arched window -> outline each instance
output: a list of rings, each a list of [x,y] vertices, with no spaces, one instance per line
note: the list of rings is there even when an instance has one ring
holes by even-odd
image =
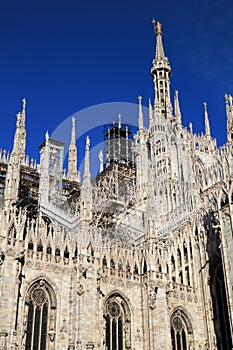
[[[40,240],[39,244],[37,246],[37,252],[43,252],[43,246],[41,240]]]
[[[171,334],[172,350],[188,350],[189,348],[189,342],[192,342],[193,340],[191,336],[189,335],[193,333],[192,330],[191,324],[189,320],[185,314],[180,310],[176,310],[173,314],[171,318]]]
[[[130,315],[129,308],[127,304],[120,294],[116,292],[111,295],[107,300],[105,304],[104,319],[105,317],[105,331],[106,329],[105,338],[105,343],[106,349],[117,350],[129,349],[131,346],[131,334]]]
[[[107,268],[107,261],[105,255],[102,262],[102,266],[105,268]]]
[[[33,242],[31,240],[28,244],[28,248],[29,250],[33,250]]]
[[[147,265],[146,260],[144,260],[143,269],[143,274],[147,274]]]
[[[48,254],[52,254],[52,249],[50,245],[50,243],[47,247],[46,252]]]
[[[55,319],[56,299],[55,294],[53,290],[44,279],[40,279],[33,284],[29,289],[26,297],[25,304],[25,329],[26,337],[24,346],[26,350],[48,350],[48,343],[53,343],[55,338]],[[51,350],[54,346],[50,346]]]
[[[221,202],[221,208],[228,204],[229,204],[229,200],[228,196],[225,191],[222,191]]]
[[[69,253],[68,248],[66,245],[64,252],[64,258],[70,259],[69,258]]]
[[[55,250],[55,256],[60,256],[60,249],[57,247]]]

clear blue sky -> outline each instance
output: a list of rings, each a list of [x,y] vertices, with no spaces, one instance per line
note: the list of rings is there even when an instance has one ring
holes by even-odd
[[[149,97],[153,98],[153,87],[150,70],[155,48],[155,39],[151,22],[152,16],[163,24],[163,40],[166,54],[169,58],[172,69],[172,97],[175,89],[179,90],[181,109],[185,127],[192,120],[194,132],[202,132],[204,127],[203,102],[207,101],[212,133],[218,140],[219,146],[225,142],[225,129],[226,125],[224,92],[233,94],[233,0],[160,1],[150,0],[139,1],[135,0],[102,1],[90,0],[85,1],[75,0],[39,0],[30,1],[7,0],[0,3],[0,102],[1,125],[0,132],[0,147],[11,149],[15,123],[15,115],[21,108],[21,98],[27,97],[27,153],[33,157],[38,157],[38,146],[43,142],[46,129],[51,133],[67,117],[83,108],[106,102],[124,102],[137,103],[137,96],[141,94],[146,105]],[[110,122],[114,116],[109,116]]]

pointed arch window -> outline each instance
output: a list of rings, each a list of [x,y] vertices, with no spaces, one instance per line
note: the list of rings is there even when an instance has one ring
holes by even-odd
[[[147,274],[147,265],[146,260],[144,260],[143,269],[143,274]]]
[[[69,254],[70,256],[68,248],[66,245],[64,252],[64,258],[69,259]]]
[[[28,244],[28,250],[33,250],[33,246],[34,248],[33,243],[31,240]]]
[[[26,338],[24,346],[26,350],[45,350],[49,348],[53,349],[53,346],[48,347],[48,344],[54,341],[55,333],[55,315],[56,303],[54,291],[52,289],[43,279],[41,279],[33,284],[29,290],[27,294],[25,306],[25,328]]]
[[[41,240],[37,246],[37,252],[43,252],[43,246]]]
[[[190,322],[186,316],[181,310],[177,310],[173,315],[171,319],[171,334],[172,350],[188,350],[189,348],[189,342],[192,343],[192,340],[190,336],[192,333],[192,328]]]
[[[48,254],[52,254],[52,249],[50,243],[47,247],[46,252]]]
[[[105,341],[106,349],[111,350],[118,350],[129,349],[131,346],[131,339],[130,341],[131,336],[130,317],[129,309],[127,304],[125,301],[118,293],[114,293],[111,297],[109,297],[105,305],[105,312],[104,316],[105,320]]]

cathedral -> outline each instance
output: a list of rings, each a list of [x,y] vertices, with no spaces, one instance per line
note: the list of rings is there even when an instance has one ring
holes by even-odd
[[[227,126],[227,143],[218,148],[216,141],[211,135],[207,104],[203,108],[205,131],[200,135],[194,134],[191,122],[188,128],[183,126],[178,91],[171,99],[170,88],[171,67],[163,47],[161,23],[154,22],[156,48],[151,70],[154,87],[154,101],[149,102],[149,127],[145,127],[141,96],[138,100],[138,128],[134,133],[129,125],[122,123],[120,116],[117,123],[109,124],[104,132],[105,148],[100,159],[100,171],[93,180],[90,173],[90,138],[86,137],[83,177],[78,170],[76,135],[76,119],[72,118],[67,166],[67,171],[63,169],[64,145],[61,141],[52,139],[47,132],[40,148],[40,164],[26,156],[26,102],[24,98],[21,112],[17,114],[12,152],[0,151],[0,350],[91,350],[232,350],[233,286],[233,236],[232,232],[233,198],[233,99],[231,95],[225,95]]]

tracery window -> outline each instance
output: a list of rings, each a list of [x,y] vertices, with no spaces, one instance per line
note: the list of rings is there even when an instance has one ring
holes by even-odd
[[[55,335],[55,312],[56,306],[55,293],[45,280],[41,279],[31,286],[27,294],[25,304],[25,329],[26,337],[24,346],[26,350],[44,350],[48,349],[48,342],[53,342]],[[50,347],[51,349],[54,347]]]
[[[192,328],[190,322],[187,318],[181,311],[182,310],[177,310],[173,315],[171,319],[171,334],[172,350],[188,350],[188,348],[190,341],[190,336],[192,333]]]
[[[131,338],[130,321],[130,315],[128,306],[124,299],[116,292],[111,295],[108,299],[105,305],[105,310],[104,314],[105,322],[105,342],[107,350],[119,350],[128,349],[131,347],[131,343],[130,336]]]
[[[46,350],[46,342],[47,328],[48,318],[47,320],[48,312],[48,299],[44,291],[40,289],[35,289],[32,294],[32,299],[30,300],[28,312],[27,336],[26,345],[26,349],[31,349],[35,350],[40,349]]]

